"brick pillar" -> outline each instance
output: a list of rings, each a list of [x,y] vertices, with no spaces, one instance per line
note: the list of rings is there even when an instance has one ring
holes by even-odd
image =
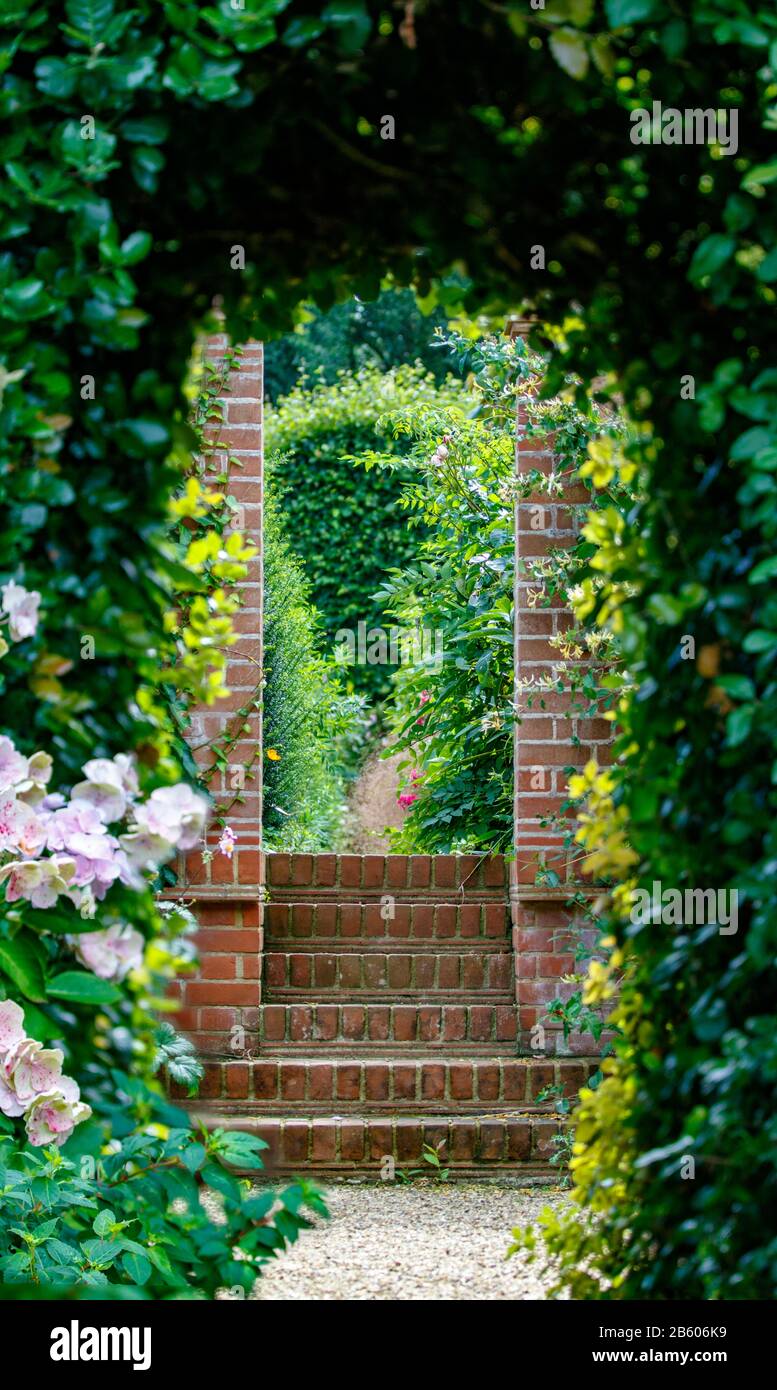
[[[569,504],[588,501],[589,493],[580,482],[570,484],[551,498],[542,491],[517,500],[515,510],[514,663],[517,719],[514,737],[514,859],[511,865],[510,895],[514,945],[519,1047],[523,1050],[562,1051],[564,1042],[558,1025],[548,1025],[544,1012],[548,1003],[571,987],[559,985],[559,977],[575,971],[574,938],[568,930],[574,915],[565,905],[576,888],[590,896],[590,883],[579,884],[563,846],[563,832],[541,821],[559,811],[565,797],[568,778],[565,768],[584,765],[592,756],[600,762],[610,761],[609,726],[604,720],[588,720],[566,714],[575,704],[569,690],[542,689],[541,681],[564,659],[548,640],[572,625],[572,616],[557,596],[548,608],[532,602],[532,593],[543,588],[542,580],[533,580],[527,567],[554,547],[571,547],[576,537],[575,520]],[[548,476],[555,468],[551,437],[539,438],[528,435],[526,402],[520,402],[517,409],[516,470],[519,475],[537,470]],[[570,1038],[567,1050],[581,1054],[598,1050],[588,1034]],[[545,1041],[532,1042],[532,1031],[538,1023],[545,1029]],[[557,887],[544,882],[543,866],[561,881]]]
[[[230,372],[219,400],[222,419],[207,428],[206,435],[212,449],[208,471],[214,475],[213,485],[227,492],[238,505],[236,525],[256,547],[259,554],[247,564],[246,578],[237,585],[241,607],[232,620],[238,639],[229,651],[226,678],[229,696],[193,714],[190,740],[197,763],[204,771],[217,764],[209,785],[215,808],[238,835],[232,860],[215,850],[222,828],[214,821],[207,835],[207,855],[194,851],[180,860],[177,895],[192,905],[200,924],[197,940],[201,963],[197,975],[178,984],[183,1004],[178,1024],[193,1037],[200,1051],[222,1053],[233,1049],[233,1028],[241,1025],[249,1035],[256,1032],[261,993],[263,855],[261,845],[262,787],[262,727],[261,704],[263,578],[262,547],[263,481],[263,346],[251,341],[238,350],[238,362]],[[215,366],[222,367],[229,340],[222,334],[208,338],[205,357]],[[214,749],[229,739],[224,767],[214,757]],[[229,479],[226,489],[215,479],[227,471]]]

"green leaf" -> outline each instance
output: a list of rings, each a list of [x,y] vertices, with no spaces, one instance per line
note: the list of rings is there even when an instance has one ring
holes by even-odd
[[[117,1221],[114,1213],[111,1209],[107,1208],[100,1211],[93,1223],[93,1229],[98,1236],[106,1236]]]
[[[134,1284],[143,1287],[148,1281],[152,1272],[152,1264],[146,1256],[132,1252],[123,1255],[120,1264]]]
[[[548,44],[558,65],[572,77],[579,80],[586,76],[589,66],[589,52],[586,40],[578,31],[568,28],[563,28],[551,33]]]
[[[728,674],[717,678],[716,684],[728,694],[732,699],[751,700],[755,697],[755,688],[751,678],[742,675]]]
[[[777,648],[777,633],[760,629],[756,629],[745,636],[742,645],[745,652],[757,654]]]
[[[768,556],[753,567],[748,577],[749,584],[760,584],[776,577],[777,577],[777,556]]]
[[[94,46],[105,39],[105,31],[113,13],[113,0],[67,0],[65,9],[69,23],[72,27],[88,37],[91,45]]]
[[[755,712],[755,705],[747,704],[730,711],[727,717],[726,732],[726,741],[729,747],[734,747],[745,741],[750,732]]]
[[[615,29],[639,22],[651,18],[656,12],[658,8],[658,0],[606,0],[605,9],[608,23],[610,27]]]
[[[734,238],[717,233],[705,238],[696,249],[689,268],[689,278],[697,283],[703,279],[716,273],[733,255],[736,250],[736,242]]]
[[[79,1003],[91,1005],[103,1005],[116,1002],[122,997],[121,992],[116,986],[89,973],[82,971],[65,971],[50,979],[47,986],[47,992],[50,997],[67,1000],[72,1003]]]
[[[17,986],[26,997],[35,1002],[42,1003],[46,1001],[46,989],[40,961],[31,943],[22,933],[11,940],[0,938],[0,968]]]

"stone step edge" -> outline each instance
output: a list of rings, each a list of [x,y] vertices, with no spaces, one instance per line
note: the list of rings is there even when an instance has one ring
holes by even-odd
[[[564,1131],[565,1123],[559,1119],[527,1115],[505,1116],[494,1111],[464,1116],[436,1116],[432,1115],[343,1117],[337,1114],[293,1117],[249,1115],[232,1115],[221,1110],[196,1110],[192,1111],[192,1119],[207,1128],[237,1129],[264,1139],[269,1148],[262,1154],[269,1177],[276,1171],[305,1172],[318,1166],[359,1170],[423,1165],[424,1144],[436,1149],[444,1166],[491,1167],[496,1164],[521,1170],[525,1164],[552,1171],[549,1162],[556,1149],[553,1139]]]

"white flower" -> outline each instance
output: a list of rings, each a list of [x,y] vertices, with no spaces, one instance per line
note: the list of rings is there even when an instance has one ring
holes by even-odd
[[[38,624],[38,607],[42,596],[36,591],[29,591],[14,581],[10,581],[0,588],[0,602],[4,613],[9,617],[9,633],[14,641],[20,641],[35,634]]]

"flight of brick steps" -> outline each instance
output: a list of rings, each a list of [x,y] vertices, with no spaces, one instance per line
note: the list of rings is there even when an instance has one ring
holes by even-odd
[[[595,1058],[518,1056],[514,972],[505,861],[474,856],[271,855],[267,857],[268,879],[264,918],[262,1001],[256,1011],[257,1039],[251,1056],[210,1056],[196,1109],[206,1123],[248,1129],[268,1142],[267,1170],[280,1173],[378,1173],[424,1168],[423,1146],[432,1146],[453,1173],[546,1174],[559,1124],[551,1104],[536,1098],[554,1084],[573,1097],[596,1064]]]

